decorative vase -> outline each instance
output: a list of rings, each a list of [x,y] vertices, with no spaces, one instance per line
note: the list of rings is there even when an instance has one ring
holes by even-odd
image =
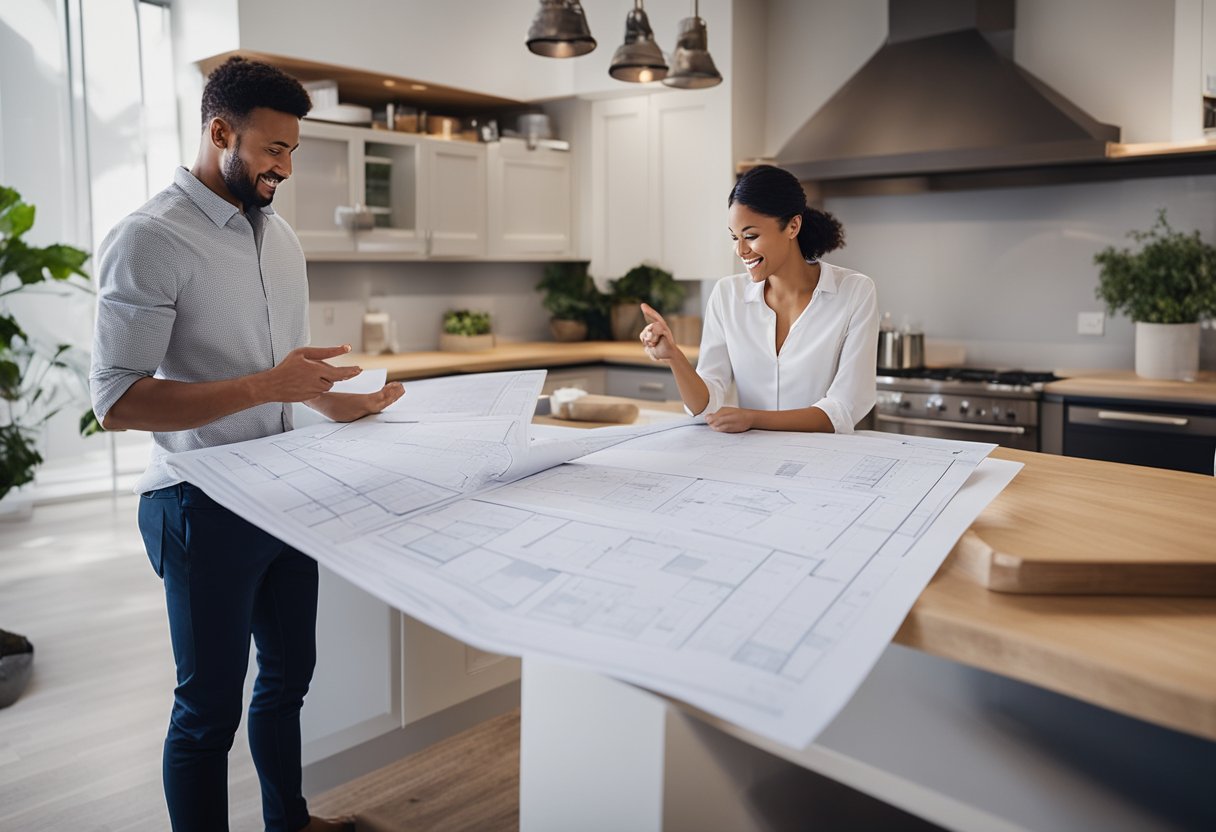
[[[645,323],[645,319],[638,303],[616,304],[611,308],[611,327],[614,340],[623,341],[638,340]]]
[[[1135,371],[1138,376],[1156,379],[1191,380],[1197,376],[1199,363],[1200,323],[1166,324],[1135,322]]]
[[[442,332],[440,336],[439,347],[441,351],[453,351],[460,352],[486,350],[495,347],[494,334],[472,335],[458,335]]]
[[[585,340],[588,332],[587,323],[580,321],[567,319],[551,318],[550,323],[550,330],[555,342],[573,342]]]

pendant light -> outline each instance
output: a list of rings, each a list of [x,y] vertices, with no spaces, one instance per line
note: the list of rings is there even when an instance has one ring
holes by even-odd
[[[700,18],[697,0],[694,0],[692,17],[684,18],[680,23],[676,49],[672,61],[672,69],[662,81],[664,85],[678,88],[689,89],[712,87],[722,82],[722,77],[716,68],[707,48],[707,30],[705,21]]]
[[[527,47],[531,52],[545,57],[564,58],[579,56],[590,52],[596,48],[596,41],[592,37],[581,4],[576,0],[540,0],[540,6],[528,32]]]
[[[614,54],[609,72],[612,77],[626,82],[645,83],[664,78],[668,72],[668,67],[656,42],[641,0],[635,0],[634,8],[627,14],[624,41]]]

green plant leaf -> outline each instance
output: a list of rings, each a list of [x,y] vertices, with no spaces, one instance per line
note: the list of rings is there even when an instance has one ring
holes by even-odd
[[[14,339],[28,340],[25,332],[11,315],[5,314],[0,316],[0,348],[7,349],[11,349]]]
[[[34,439],[26,430],[15,424],[11,424],[0,427],[0,498],[8,493],[11,489],[25,484],[33,480],[34,470],[44,460],[34,445]]]
[[[96,416],[94,411],[91,408],[81,415],[79,422],[79,432],[82,437],[86,437],[105,432],[105,430]]]
[[[5,359],[0,359],[0,398],[10,401],[15,401],[20,398],[21,369],[17,362]]]
[[[35,210],[34,206],[19,202],[0,213],[0,234],[12,237],[19,237],[32,227],[35,215]]]

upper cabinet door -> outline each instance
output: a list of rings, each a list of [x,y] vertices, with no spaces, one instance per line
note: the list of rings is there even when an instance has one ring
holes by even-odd
[[[421,223],[423,166],[425,165],[422,140],[412,135],[366,130],[368,135],[361,143],[364,155],[358,160],[354,176],[358,180],[361,206],[360,229],[356,234],[357,251],[371,254],[389,254],[422,256],[425,252],[425,235]]]
[[[523,140],[504,139],[487,147],[488,176],[487,187],[489,202],[488,221],[490,257],[568,257],[573,251],[572,225],[571,152],[544,147],[529,149]]]
[[[292,155],[292,175],[278,187],[273,207],[294,228],[305,254],[332,252],[353,252],[356,246],[352,221],[359,185],[352,174],[362,156],[362,142],[353,137],[351,130],[303,121],[301,125],[300,145]]]
[[[486,252],[486,153],[483,145],[453,141],[428,141],[424,146],[425,191],[427,195],[423,225],[426,235],[426,253],[430,256],[483,256]]]
[[[726,200],[733,182],[729,97],[725,87],[706,90],[655,93],[628,98],[594,102],[592,109],[591,274],[614,279],[641,262],[650,262],[671,272],[678,279],[699,280],[720,278],[733,268],[727,232]]]
[[[628,98],[597,101],[592,105],[592,179],[590,188],[592,241],[590,273],[597,277],[618,278],[638,263],[656,260],[658,231],[655,227],[649,183],[650,167],[649,95]]]
[[[695,280],[717,279],[733,271],[741,271],[734,262],[727,231],[727,199],[734,181],[728,91],[725,86],[706,90],[679,91],[650,95],[649,123],[651,162],[650,172],[652,215],[658,229],[654,259],[678,279]]]

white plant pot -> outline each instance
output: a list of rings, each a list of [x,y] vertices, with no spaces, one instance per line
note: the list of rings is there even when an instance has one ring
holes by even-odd
[[[1138,376],[1156,379],[1191,380],[1197,376],[1199,364],[1200,323],[1174,324],[1163,324],[1136,322],[1135,341],[1135,371]]]

